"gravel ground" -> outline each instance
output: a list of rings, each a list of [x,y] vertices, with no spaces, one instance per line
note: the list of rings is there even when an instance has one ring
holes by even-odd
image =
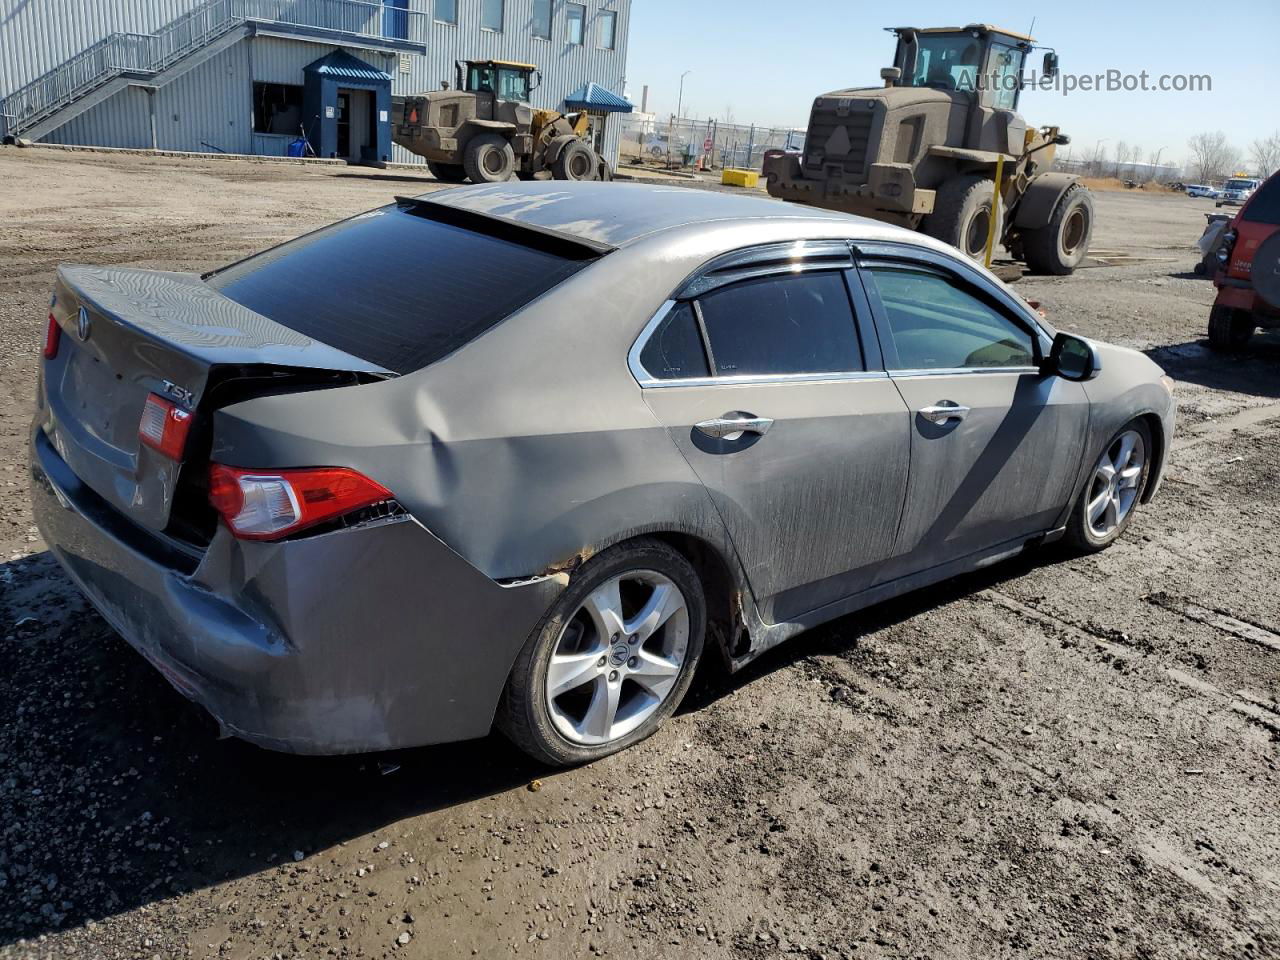
[[[321,224],[435,184],[408,174],[339,168],[0,148],[0,624],[0,957],[576,956],[661,957],[1280,957],[1280,596],[1274,588],[1280,559],[1280,337],[1260,337],[1242,359],[1211,356],[1202,342],[1213,287],[1190,273],[1207,201],[1132,193],[1098,195],[1095,245],[1150,259],[1017,284],[1058,326],[1147,350],[1177,378],[1182,423],[1163,490],[1112,550],[1084,560],[1046,551],[831,624],[788,643],[733,678],[709,666],[682,711],[660,734],[627,753],[568,773],[540,770],[500,739],[379,756],[313,759],[275,755],[225,739],[87,606],[43,549],[26,501],[26,432],[51,274],[59,262],[118,263],[173,270],[205,270]]]

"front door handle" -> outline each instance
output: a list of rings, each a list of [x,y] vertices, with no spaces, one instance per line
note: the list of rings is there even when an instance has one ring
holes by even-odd
[[[922,408],[918,411],[920,415],[930,422],[937,424],[942,424],[952,420],[961,421],[970,412],[970,408],[947,400],[943,400],[934,405]]]
[[[774,422],[771,418],[756,417],[750,414],[731,412],[719,418],[702,421],[695,424],[696,429],[708,436],[726,440],[737,440],[745,433],[765,434]]]

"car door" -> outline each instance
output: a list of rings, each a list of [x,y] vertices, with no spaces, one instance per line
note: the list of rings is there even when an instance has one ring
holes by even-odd
[[[709,492],[739,556],[762,616],[769,622],[784,622],[856,592],[872,583],[877,567],[893,550],[906,486],[909,450],[909,412],[881,365],[867,305],[846,244],[808,244],[807,253],[758,247],[715,262],[659,311],[636,343],[630,361],[648,403]]]
[[[885,245],[878,256],[863,248],[860,269],[879,333],[886,368],[911,414],[911,466],[902,520],[894,549],[899,561],[885,569],[882,579],[921,570],[1038,534],[1054,527],[1073,493],[1087,431],[1090,405],[1082,385],[1039,372],[1049,339],[1012,295],[964,263],[906,245]]]

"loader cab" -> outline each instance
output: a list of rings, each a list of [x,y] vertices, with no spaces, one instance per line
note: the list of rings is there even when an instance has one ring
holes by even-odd
[[[965,95],[973,99],[978,107],[996,110],[1016,111],[1022,84],[1022,73],[1026,57],[1032,49],[1032,38],[982,25],[970,25],[963,28],[890,28],[897,37],[894,65],[899,71],[895,84],[899,86],[933,89]]]
[[[483,61],[465,61],[458,64],[458,89],[479,94],[487,94],[496,100],[529,103],[532,90],[536,88],[540,79],[540,73],[534,65],[508,61],[487,60]]]

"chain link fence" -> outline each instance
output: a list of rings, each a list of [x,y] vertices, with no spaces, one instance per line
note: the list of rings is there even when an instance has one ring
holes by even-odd
[[[766,150],[776,149],[798,151],[803,149],[805,133],[803,129],[723,122],[716,119],[677,118],[647,119],[643,117],[628,117],[620,136],[619,165],[654,164],[674,168],[722,169],[726,168],[760,170]]]

